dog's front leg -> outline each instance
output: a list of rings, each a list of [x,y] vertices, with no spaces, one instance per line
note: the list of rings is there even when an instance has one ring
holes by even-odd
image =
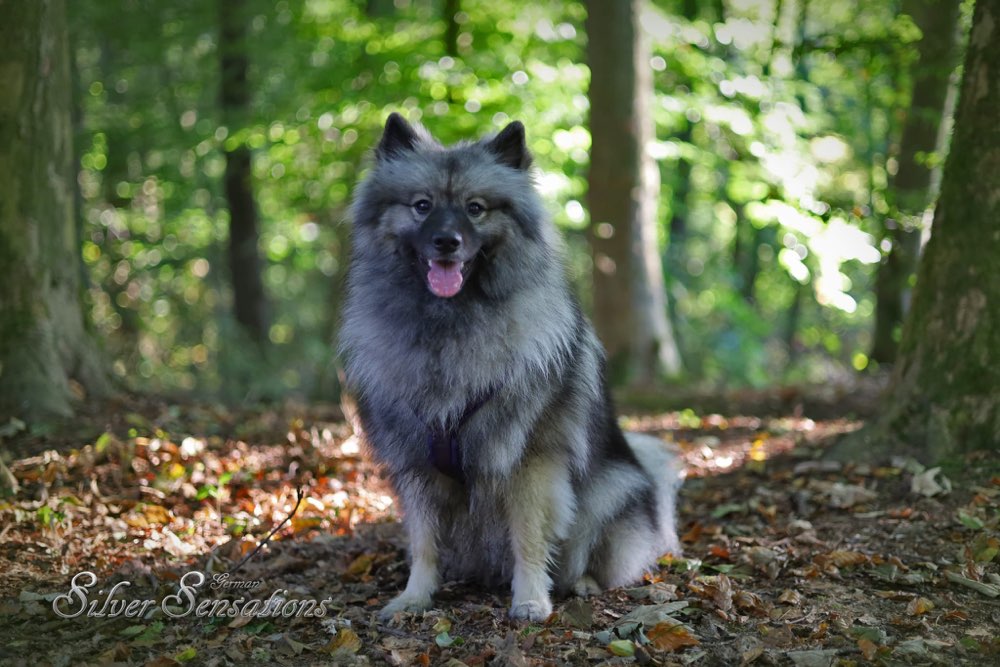
[[[414,493],[426,493],[426,489],[417,484],[402,493],[405,513],[404,521],[410,541],[411,569],[405,589],[378,613],[383,620],[390,618],[397,612],[418,612],[431,608],[432,596],[439,586],[440,578],[438,564],[437,521],[433,518],[426,498],[405,497]]]
[[[550,592],[552,582],[548,569],[557,541],[565,538],[575,507],[574,495],[570,483],[567,465],[561,461],[534,460],[528,463],[513,477],[507,510],[514,557],[512,587],[513,598],[510,613],[511,618],[538,621],[546,619],[552,612]]]

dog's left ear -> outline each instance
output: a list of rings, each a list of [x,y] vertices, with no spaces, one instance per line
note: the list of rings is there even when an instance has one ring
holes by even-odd
[[[527,149],[525,142],[525,130],[523,124],[518,121],[514,121],[509,124],[486,145],[487,149],[495,155],[500,163],[515,169],[527,170],[531,163],[531,156]]]

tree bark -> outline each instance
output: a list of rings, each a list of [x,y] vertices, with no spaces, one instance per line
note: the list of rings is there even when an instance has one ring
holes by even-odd
[[[899,355],[881,419],[864,436],[931,460],[972,449],[1000,449],[1000,280],[996,279],[997,259],[1000,255],[1000,133],[1000,49],[995,48],[1000,38],[1000,0],[977,0],[974,11],[951,147],[945,166],[941,192],[935,212],[931,236],[920,263],[912,307],[905,321]]]
[[[588,0],[586,26],[588,37],[587,55],[591,71],[590,95],[590,125],[592,140],[588,198],[591,216],[590,236],[594,262],[593,280],[594,324],[608,352],[609,368],[613,381],[645,385],[664,376],[674,376],[680,372],[680,358],[666,314],[666,297],[658,238],[657,204],[659,185],[659,169],[644,148],[653,139],[652,102],[652,82],[648,46],[639,25],[641,0],[604,1]]]
[[[262,281],[258,248],[259,234],[259,217],[253,194],[251,152],[247,145],[241,144],[231,150],[225,150],[224,188],[230,214],[229,260],[234,302],[234,316],[250,338],[259,343],[267,342],[269,328],[265,293]],[[220,97],[224,121],[232,135],[244,127],[250,108],[250,91],[248,80],[247,26],[249,15],[245,0],[219,0],[219,45],[221,72]]]
[[[939,143],[940,129],[944,116],[950,76],[955,67],[957,32],[961,1],[957,0],[906,0],[902,12],[911,16],[924,35],[918,45],[918,59],[913,68],[913,84],[910,107],[905,119],[898,158],[898,169],[889,190],[893,218],[887,222],[886,235],[892,245],[878,269],[875,288],[876,298],[875,323],[871,358],[880,363],[893,363],[896,358],[899,330],[903,320],[909,293],[909,281],[917,266],[920,248],[921,218],[932,200],[932,168],[921,157],[942,147]]]
[[[76,228],[71,105],[72,82],[65,5],[63,0],[39,0],[6,6],[0,28],[0,163],[0,351],[0,421],[15,415],[32,419],[73,414],[74,382],[92,395],[103,395],[109,387],[102,361],[85,326],[82,303],[81,262]]]

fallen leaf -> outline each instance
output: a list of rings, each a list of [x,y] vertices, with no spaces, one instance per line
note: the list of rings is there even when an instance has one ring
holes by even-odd
[[[945,612],[941,615],[941,620],[948,620],[964,622],[970,620],[970,616],[966,611],[956,609]]]
[[[944,571],[945,577],[951,581],[975,590],[982,594],[993,598],[1000,597],[1000,585],[989,584],[973,580],[951,571]]]
[[[703,525],[699,522],[695,522],[687,532],[680,537],[681,542],[690,544],[695,543],[698,541],[703,531]],[[662,565],[665,563],[659,563]]]
[[[911,615],[922,615],[933,609],[935,606],[932,601],[922,597],[917,597],[910,601],[907,607],[907,613]]]
[[[151,524],[169,524],[172,518],[170,511],[166,508],[162,506],[154,504],[144,504],[142,507],[142,513],[146,520]]]
[[[984,533],[980,535],[977,535],[971,546],[972,554],[972,558],[978,563],[989,563],[1000,554],[1000,540],[994,537],[990,537]]]
[[[624,657],[630,657],[634,655],[635,651],[635,644],[630,640],[614,640],[609,643],[607,647],[608,651],[617,656]]]
[[[833,484],[829,491],[829,504],[833,507],[843,509],[847,509],[863,503],[870,502],[874,500],[878,497],[876,493],[860,485],[847,485],[838,482]]]
[[[699,645],[700,641],[682,624],[670,621],[663,621],[648,630],[646,634],[652,645],[658,649],[672,652],[682,648]]]
[[[893,656],[902,658],[912,664],[912,660],[916,658],[922,659],[926,658],[929,654],[925,641],[919,638],[914,638],[899,643],[893,650]]]
[[[935,479],[942,469],[939,467],[933,467],[915,475],[911,481],[911,493],[918,494],[927,497],[932,497],[936,495],[950,493],[952,486],[950,480],[942,474],[939,482]]]
[[[176,661],[181,663],[190,661],[197,657],[197,650],[192,646],[186,648],[173,656]]]
[[[839,568],[851,567],[863,564],[869,562],[869,557],[862,553],[854,551],[842,550],[835,550],[825,555],[825,558]]]
[[[336,635],[322,650],[329,653],[333,653],[337,651],[344,651],[350,653],[355,653],[363,646],[360,638],[353,630],[346,628],[341,628]]]
[[[569,626],[585,630],[590,628],[593,624],[593,606],[585,600],[580,598],[573,598],[564,605],[560,615],[562,622]]]
[[[359,578],[364,575],[368,574],[374,562],[375,556],[372,554],[362,554],[353,560],[348,567],[345,574],[349,577],[354,578]]]
[[[292,639],[287,633],[283,635],[284,642],[289,646],[292,651],[294,655],[299,655],[307,648],[306,645],[293,639]]]
[[[713,545],[709,547],[709,552],[711,555],[721,559],[726,560],[730,559],[731,555],[729,549],[721,545]]]
[[[324,521],[323,517],[312,516],[304,517],[295,516],[291,522],[293,532],[298,533],[321,527]]]
[[[794,590],[790,589],[785,589],[778,598],[779,603],[795,606],[801,605],[801,594]]]
[[[764,603],[760,596],[750,591],[744,590],[740,590],[733,594],[733,602],[738,609],[755,614],[761,614],[765,613]]]

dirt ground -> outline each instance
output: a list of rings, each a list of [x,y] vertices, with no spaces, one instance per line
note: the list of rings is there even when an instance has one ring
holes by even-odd
[[[670,412],[627,412],[622,424],[672,441],[687,465],[679,512],[684,558],[665,558],[644,583],[586,599],[560,600],[548,621],[531,625],[508,620],[509,591],[486,591],[456,583],[446,584],[432,611],[379,623],[374,615],[406,582],[405,546],[387,487],[361,455],[337,407],[292,405],[253,410],[129,397],[91,408],[86,416],[62,427],[31,431],[15,421],[0,426],[8,487],[18,489],[0,500],[0,664],[79,665],[393,664],[398,665],[797,665],[1000,665],[1000,460],[974,454],[942,470],[927,470],[910,458],[844,465],[822,457],[838,438],[860,427],[872,402],[858,395],[814,397],[786,390]],[[255,554],[254,549],[276,528],[274,536]]]

